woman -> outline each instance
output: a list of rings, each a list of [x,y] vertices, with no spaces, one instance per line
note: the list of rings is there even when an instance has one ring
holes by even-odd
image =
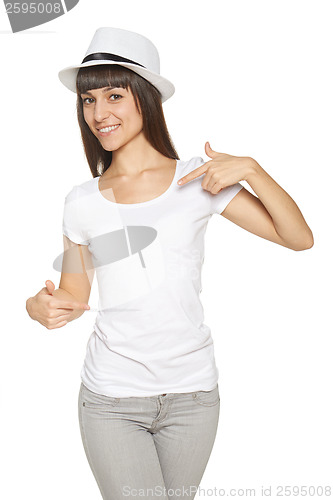
[[[60,328],[87,310],[93,276],[96,269],[99,291],[99,309],[81,373],[82,381],[79,396],[79,415],[82,440],[88,461],[104,499],[118,499],[135,494],[151,498],[194,497],[209,459],[217,431],[220,402],[213,344],[209,327],[203,323],[203,311],[199,296],[201,289],[201,269],[204,257],[204,235],[209,218],[216,212],[256,235],[294,250],[309,249],[313,244],[312,233],[296,204],[253,158],[233,156],[213,151],[206,142],[205,149],[210,161],[195,157],[187,161],[180,160],[169,136],[161,104],[173,94],[174,86],[159,74],[159,57],[156,49],[150,41],[138,34],[113,28],[100,28],[96,32],[82,63],[61,71],[58,77],[71,90],[77,92],[77,112],[84,148],[93,178],[72,189],[66,198],[63,222],[65,251],[59,289],[48,279],[45,287],[27,301],[28,314],[49,329]],[[246,180],[258,197],[254,196],[241,185]]]

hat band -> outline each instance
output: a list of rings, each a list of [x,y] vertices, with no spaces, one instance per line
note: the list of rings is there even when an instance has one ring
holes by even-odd
[[[98,52],[99,53],[94,53],[90,54],[84,58],[81,64],[82,64],[89,61],[96,60],[109,60],[117,62],[121,62],[134,64],[142,67],[145,68],[145,66],[134,61],[117,55],[115,54],[106,53],[102,53]]]

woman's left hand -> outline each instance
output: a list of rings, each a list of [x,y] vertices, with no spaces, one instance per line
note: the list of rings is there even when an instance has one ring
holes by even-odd
[[[204,174],[205,175],[201,184],[202,188],[214,194],[216,194],[222,189],[237,183],[242,180],[246,180],[247,175],[251,172],[251,166],[255,160],[250,157],[239,157],[217,152],[211,149],[209,142],[206,142],[205,147],[205,153],[212,159],[210,160],[188,174],[178,180],[178,184],[183,185],[192,180]]]

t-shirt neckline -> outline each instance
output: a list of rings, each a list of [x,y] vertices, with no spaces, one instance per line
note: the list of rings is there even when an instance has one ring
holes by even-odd
[[[157,197],[153,198],[153,199],[142,202],[134,203],[120,203],[109,200],[105,198],[99,188],[99,180],[100,176],[95,177],[95,185],[98,196],[106,203],[110,205],[122,207],[122,208],[145,207],[151,204],[158,202],[168,196],[171,192],[178,179],[178,168],[180,160],[176,159],[176,164],[175,173],[171,183],[167,189],[167,190]]]

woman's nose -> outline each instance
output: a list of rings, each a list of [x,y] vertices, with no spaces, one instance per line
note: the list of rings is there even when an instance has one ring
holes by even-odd
[[[95,120],[99,122],[104,120],[110,114],[110,110],[108,110],[108,108],[105,102],[97,100],[95,104],[94,114],[95,118]]]

